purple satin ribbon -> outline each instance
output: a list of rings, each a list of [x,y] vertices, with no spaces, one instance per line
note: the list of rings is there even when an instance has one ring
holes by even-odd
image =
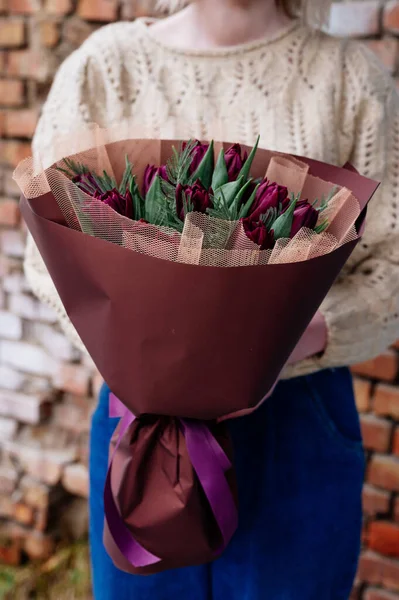
[[[231,468],[231,463],[222,448],[204,423],[197,421],[181,419],[181,424],[191,462],[207,498],[223,538],[222,546],[215,554],[222,552],[229,542],[237,527],[238,521],[237,509],[230,489],[225,477],[225,472]],[[120,515],[113,496],[111,485],[111,474],[113,458],[121,442],[129,427],[134,421],[135,417],[118,399],[114,394],[110,393],[109,402],[109,417],[121,417],[121,421],[118,439],[108,469],[104,493],[105,517],[111,534],[118,548],[124,557],[135,567],[143,567],[158,563],[161,559],[143,548],[134,538]]]

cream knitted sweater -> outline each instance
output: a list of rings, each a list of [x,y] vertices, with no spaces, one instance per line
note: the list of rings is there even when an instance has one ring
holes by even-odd
[[[262,147],[302,155],[339,165],[350,161],[364,174],[384,182],[371,204],[365,237],[321,307],[329,329],[328,345],[323,357],[307,360],[285,371],[286,377],[369,359],[382,351],[399,336],[399,100],[391,80],[368,51],[356,43],[339,41],[320,34],[315,34],[295,23],[274,38],[234,47],[209,51],[190,51],[163,45],[155,38],[147,19],[109,25],[94,33],[60,68],[44,108],[34,139],[34,151],[44,157],[47,165],[56,160],[51,146],[56,136],[93,122],[107,127],[129,118],[145,127],[150,137],[160,137],[166,130],[171,137],[211,139],[216,133],[227,140],[251,144],[260,132]],[[27,277],[35,293],[44,301],[56,308],[65,331],[81,347],[81,342],[67,317],[51,280],[33,243],[29,239],[25,264]]]

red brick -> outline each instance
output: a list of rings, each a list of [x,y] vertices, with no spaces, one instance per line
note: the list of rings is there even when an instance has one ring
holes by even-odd
[[[395,590],[399,590],[399,561],[389,558],[381,556],[371,551],[367,551],[360,557],[358,576],[361,581],[367,582],[376,585],[380,585]]]
[[[352,367],[352,371],[357,375],[359,375],[373,379],[385,381],[389,382],[394,380],[397,374],[398,368],[398,357],[394,351],[388,351],[376,358],[367,362]]]
[[[89,392],[90,375],[90,371],[80,365],[68,364],[60,364],[53,377],[53,384],[58,389],[82,396],[87,396]]]
[[[9,166],[14,168],[18,165],[21,160],[30,156],[31,154],[31,145],[28,143],[11,140],[9,141],[0,141],[0,163],[2,162]]]
[[[54,21],[42,21],[39,25],[39,37],[42,45],[48,48],[52,48],[58,44],[60,37],[60,28],[59,23]]]
[[[25,91],[24,82],[18,80],[4,79],[0,79],[0,106],[20,106],[24,103],[25,97]]]
[[[364,0],[361,2],[335,3],[334,2],[331,13],[330,26],[329,31],[334,35],[349,37],[358,37],[371,36],[380,33],[379,20],[380,8],[380,4],[378,0]]]
[[[49,14],[62,16],[71,13],[73,9],[73,5],[72,0],[45,0],[45,11]]]
[[[24,45],[26,38],[26,33],[24,21],[22,19],[6,17],[2,17],[4,18],[0,18],[0,47],[9,48],[15,48]]]
[[[43,83],[51,80],[55,72],[58,63],[56,58],[53,54],[43,50],[29,49],[27,50],[17,50],[9,52],[7,63],[7,74],[13,76],[25,78]]]
[[[366,43],[369,48],[375,53],[381,62],[389,72],[394,73],[397,64],[398,54],[398,39],[391,37],[387,36],[383,38],[376,40],[368,40]]]
[[[384,29],[391,32],[395,34],[399,34],[399,3],[397,0],[393,0],[386,3],[384,8],[383,21],[383,25]]]
[[[8,0],[8,9],[11,14],[22,14],[20,15],[28,14],[26,15],[37,13],[41,10],[40,0]]]
[[[392,425],[389,421],[376,417],[373,415],[361,415],[361,426],[363,442],[366,449],[384,453],[389,449],[390,440]]]
[[[399,419],[399,387],[389,386],[390,385],[379,384],[376,388],[373,404],[374,412],[378,415],[391,417],[395,419]]]
[[[107,22],[116,20],[118,4],[115,0],[79,0],[77,11],[78,16],[79,16],[90,21],[96,21]]]
[[[12,110],[7,111],[5,117],[5,135],[10,137],[31,138],[35,130],[38,121],[39,111],[33,107],[28,109],[23,109],[11,111]]]
[[[399,456],[399,427],[396,427],[394,434],[393,443],[392,453],[397,456]]]
[[[64,470],[62,479],[62,483],[65,489],[70,493],[74,495],[78,495],[84,497],[88,497],[89,485],[88,474],[88,470],[86,466],[81,464],[75,464],[67,465]]]
[[[6,226],[15,227],[19,224],[20,220],[20,213],[17,201],[0,198],[0,225]]]
[[[366,516],[384,515],[389,513],[390,505],[390,493],[384,490],[378,489],[366,483],[363,488],[362,500],[363,502],[363,511]]]
[[[378,588],[370,588],[365,591],[364,600],[399,600],[399,596],[397,594]]]
[[[12,535],[10,528],[6,523],[0,530],[0,564],[3,563],[9,565],[16,566],[20,564],[22,557],[22,542],[21,538],[16,537]]]
[[[354,388],[357,408],[360,413],[368,412],[370,409],[370,405],[371,385],[370,381],[369,381],[355,377],[354,380]]]
[[[399,526],[386,521],[375,521],[369,524],[367,537],[368,541],[368,545],[370,549],[387,556],[391,556],[397,558],[399,557]]]
[[[399,459],[388,456],[384,456],[376,454],[372,456],[369,467],[367,481],[370,483],[382,488],[393,491],[399,491]]]
[[[160,16],[160,11],[156,7],[156,2],[153,0],[136,0],[133,2],[130,0],[122,0],[121,7],[121,20],[132,20],[139,17]]]

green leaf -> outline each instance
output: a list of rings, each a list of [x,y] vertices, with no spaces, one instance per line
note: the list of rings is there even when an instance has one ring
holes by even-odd
[[[252,182],[250,178],[243,186],[238,192],[233,201],[230,208],[231,218],[233,220],[237,220],[239,207],[241,206],[242,200],[244,196]]]
[[[258,184],[255,188],[252,194],[246,203],[242,206],[237,219],[241,219],[246,218],[254,202],[256,195],[258,189],[260,184]]]
[[[115,179],[110,177],[104,169],[103,171],[103,180],[108,189],[108,191],[110,191],[117,188],[117,184]]]
[[[248,179],[254,158],[259,144],[260,137],[259,135],[254,146],[250,154],[244,164],[239,174],[239,177],[243,177],[245,181],[246,180]]]
[[[133,206],[133,211],[134,219],[137,220],[144,218],[144,202],[138,188],[136,180],[136,176],[132,176],[128,188],[130,192],[132,198]]]
[[[320,234],[322,233],[328,228],[329,224],[328,220],[325,220],[314,228],[315,233]]]
[[[132,172],[133,166],[130,162],[127,155],[125,155],[125,168],[119,188],[119,192],[123,195],[126,191],[126,189],[130,189],[131,185],[131,179],[133,178],[133,174]]]
[[[146,195],[144,217],[149,223],[160,226],[172,228],[181,232],[183,229],[183,224],[176,214],[175,203],[171,204],[165,196],[162,190],[161,179],[158,174],[154,179],[150,188]]]
[[[289,206],[284,213],[279,216],[273,224],[274,236],[276,240],[282,238],[289,238],[293,221],[293,218],[296,205],[299,199],[299,194],[295,197],[292,193],[291,202]]]
[[[212,182],[212,177],[214,170],[214,143],[212,140],[207,151],[197,169],[191,177],[190,180],[193,183],[199,179],[204,187],[208,190],[211,186]]]
[[[264,223],[269,231],[272,227],[274,222],[277,218],[278,214],[278,209],[274,207],[270,207],[266,212],[260,216],[260,220]]]
[[[228,182],[228,173],[226,164],[225,157],[224,149],[222,148],[219,154],[215,169],[213,174],[211,186],[214,192],[220,187]]]
[[[243,185],[244,181],[242,177],[233,182],[229,182],[218,188],[214,193],[215,207],[221,202],[221,198],[225,202],[227,207],[230,208],[235,198]]]
[[[208,214],[213,217],[226,220],[231,220],[230,210],[223,190],[223,185],[218,191],[219,194],[217,207],[212,209],[208,209]]]
[[[165,197],[162,191],[160,177],[156,175],[147,194],[145,204],[145,219],[150,223],[155,224],[153,225],[167,226],[169,222],[167,212],[167,206]]]
[[[169,182],[175,187],[180,183],[183,185],[189,184],[190,180],[188,173],[193,159],[192,152],[196,144],[196,143],[191,140],[187,143],[185,148],[178,151],[174,146],[172,149],[172,157],[167,162],[166,168]]]

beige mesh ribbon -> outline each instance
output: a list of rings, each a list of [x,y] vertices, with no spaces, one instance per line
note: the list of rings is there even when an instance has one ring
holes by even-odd
[[[46,168],[41,160],[26,159],[15,170],[14,177],[25,197],[34,199],[51,191],[59,206],[69,227],[140,253],[171,261],[202,265],[224,267],[290,263],[305,260],[323,255],[358,237],[354,224],[360,213],[359,203],[349,189],[336,187],[328,206],[320,215],[320,221],[329,220],[329,228],[319,235],[308,229],[301,229],[293,239],[278,239],[273,250],[262,250],[247,237],[240,221],[224,221],[199,213],[188,213],[181,234],[172,229],[134,221],[120,215],[106,205],[81,191],[69,178],[55,167],[62,166],[62,157],[69,157],[83,164],[96,174],[102,174],[103,170],[120,181],[125,165],[125,155],[133,163],[138,185],[142,185],[144,169],[149,164],[159,165],[165,163],[171,154],[172,146],[179,146],[180,140],[154,140],[141,137],[136,127],[134,133],[127,124],[109,129],[102,129],[94,124],[84,133],[60,137],[53,155],[59,158],[58,162]],[[265,177],[286,187],[290,191],[311,202],[319,202],[330,194],[335,185],[309,175],[306,164],[290,156],[259,149],[250,172],[254,178]],[[222,147],[227,148],[230,144],[224,143],[215,143],[215,156]]]

